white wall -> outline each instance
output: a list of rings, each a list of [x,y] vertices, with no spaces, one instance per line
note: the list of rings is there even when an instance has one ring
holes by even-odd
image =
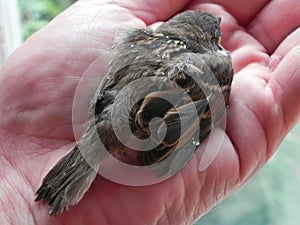
[[[17,0],[0,0],[0,68],[3,64],[3,63],[14,50],[22,43],[20,25],[20,20],[18,8],[18,4]]]

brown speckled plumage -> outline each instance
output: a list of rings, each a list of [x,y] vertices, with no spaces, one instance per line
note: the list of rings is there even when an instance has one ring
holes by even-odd
[[[79,201],[90,186],[97,173],[99,166],[104,159],[95,140],[98,135],[104,145],[112,155],[124,162],[134,165],[150,165],[160,162],[182,148],[193,148],[209,134],[212,122],[217,123],[223,115],[225,109],[223,103],[228,101],[233,73],[230,54],[220,46],[219,41],[221,35],[220,26],[220,18],[203,11],[187,11],[176,16],[153,31],[149,28],[131,31],[115,48],[116,54],[110,66],[109,72],[96,93],[91,104],[91,109],[94,113],[88,123],[88,127],[84,135],[71,152],[62,158],[47,175],[37,193],[36,201],[44,200],[51,206],[50,215],[55,215]],[[116,122],[121,133],[123,128],[123,123],[129,123],[130,129],[134,136],[141,139],[151,137],[152,142],[158,146],[149,151],[137,151],[125,148],[115,134],[112,125],[112,110],[117,116]],[[133,92],[121,98],[116,98],[119,92],[125,88],[133,81],[137,81]],[[122,112],[127,104],[132,105],[128,117]],[[191,112],[196,109],[198,121],[191,118]],[[211,120],[211,109],[216,111],[214,121]],[[94,166],[93,170],[85,160],[85,158]],[[137,80],[146,76],[147,80]],[[84,154],[77,149],[84,149]],[[113,103],[119,107],[112,108]],[[160,137],[165,134],[161,143]],[[151,120],[154,118],[162,118],[157,120]],[[149,127],[150,121],[153,128]],[[91,129],[94,125],[97,129]]]

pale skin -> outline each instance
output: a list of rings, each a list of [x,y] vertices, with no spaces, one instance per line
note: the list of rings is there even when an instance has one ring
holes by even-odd
[[[0,217],[3,224],[86,224],[90,225],[103,224],[146,224],[170,224],[174,225],[191,224],[244,183],[264,165],[293,126],[298,120],[300,113],[300,28],[300,8],[297,0],[278,1],[244,0],[242,4],[231,1],[208,1],[204,4],[199,1],[176,0],[130,1],[115,1],[109,4],[99,0],[79,1],[24,43],[11,57],[3,67],[0,73],[0,150],[1,157],[0,172]],[[198,167],[202,151],[197,151],[191,161],[177,174],[169,180],[151,186],[139,187],[122,186],[98,176],[92,187],[79,204],[58,217],[49,217],[47,204],[34,202],[35,193],[45,175],[50,169],[75,143],[72,128],[72,103],[75,90],[82,74],[96,58],[103,56],[103,49],[109,49],[118,30],[126,28],[141,28],[166,19],[185,9],[200,9],[207,10],[222,17],[223,46],[232,52],[235,73],[227,115],[227,124],[224,141],[219,153],[213,162],[205,171],[199,172]],[[218,128],[215,132],[222,134],[224,130]]]

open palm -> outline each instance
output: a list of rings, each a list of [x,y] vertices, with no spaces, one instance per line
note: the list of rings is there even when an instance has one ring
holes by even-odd
[[[229,1],[190,1],[186,0],[152,1],[117,1],[113,4],[95,0],[83,0],[78,2],[33,36],[10,58],[1,70],[0,79],[0,150],[1,157],[0,172],[1,183],[0,218],[4,218],[4,224],[99,224],[191,224],[198,218],[241,185],[265,164],[285,136],[299,118],[300,108],[300,28],[300,8],[296,0],[280,1],[244,1],[242,5]],[[82,75],[95,59],[105,57],[106,51],[113,45],[114,39],[120,30],[144,27],[158,21],[166,20],[175,14],[186,9],[200,9],[207,10],[222,17],[223,46],[232,52],[235,74],[228,110],[226,130],[215,129],[213,139],[225,134],[221,149],[212,164],[205,171],[198,171],[202,150],[197,151],[191,161],[177,174],[166,181],[154,185],[142,187],[133,187],[116,184],[98,176],[90,190],[79,204],[58,217],[48,217],[48,205],[34,202],[35,192],[48,170],[75,144],[72,129],[72,106],[75,89]],[[103,64],[104,70],[109,65]]]

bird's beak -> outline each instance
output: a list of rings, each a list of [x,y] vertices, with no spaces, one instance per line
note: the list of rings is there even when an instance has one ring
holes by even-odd
[[[221,37],[220,37],[217,45],[220,52],[227,54],[225,55],[230,55],[230,52],[225,49],[221,44]]]

